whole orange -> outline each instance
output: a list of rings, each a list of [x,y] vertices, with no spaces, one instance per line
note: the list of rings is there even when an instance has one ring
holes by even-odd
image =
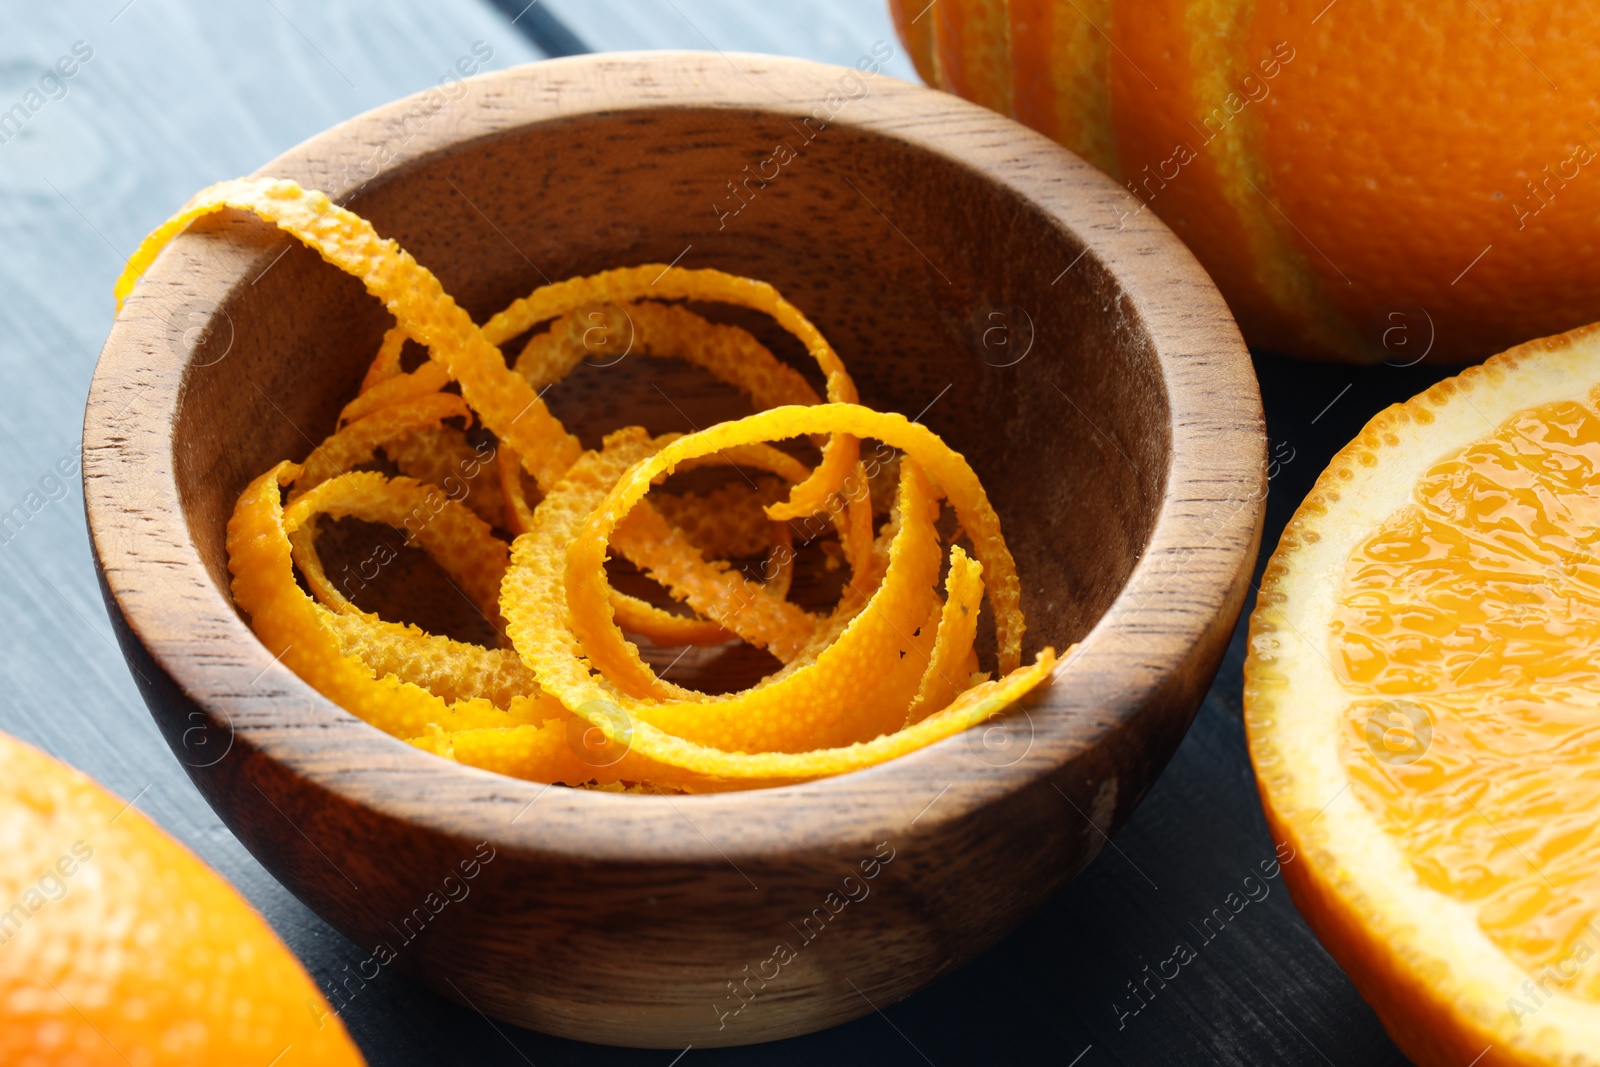
[[[324,998],[292,954],[230,885],[133,808],[83,775],[7,735],[0,734],[0,1063],[18,1067],[216,1065],[270,1067],[360,1067],[364,1062]]]
[[[1108,227],[1148,208],[1174,228],[1213,275],[1252,345],[1322,358],[1403,363],[1474,358],[1600,318],[1600,64],[1594,63],[1600,6],[1540,0],[1308,0],[1304,2],[1216,0],[890,0],[901,35],[926,81],[1013,116],[1061,142],[1125,184],[1125,197],[1106,205]]]

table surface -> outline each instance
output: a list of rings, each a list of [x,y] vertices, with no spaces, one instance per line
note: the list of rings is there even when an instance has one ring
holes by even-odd
[[[5,619],[0,726],[83,769],[147,813],[235,883],[323,983],[365,953],[324,924],[264,871],[206,806],[160,738],[119,655],[95,584],[78,486],[50,482],[47,471],[77,447],[86,387],[112,318],[111,282],[138,239],[202,185],[249,171],[304,138],[355,113],[433,84],[479,41],[493,49],[492,69],[580,50],[680,47],[783,52],[850,64],[880,39],[896,45],[890,73],[913,78],[878,0],[812,0],[777,6],[713,0],[411,0],[244,0],[224,5],[192,0],[73,0],[52,4],[11,4],[0,50],[0,112],[23,99],[45,68],[77,46],[93,54],[0,150],[0,513],[38,489],[47,500],[11,538],[0,532],[0,619]],[[1368,1007],[1306,928],[1279,882],[1207,943],[1194,930],[1272,851],[1247,758],[1240,711],[1243,623],[1191,731],[1152,793],[1090,868],[1001,944],[917,995],[831,1031],[753,1049],[640,1051],[590,1047],[491,1022],[387,971],[344,1017],[373,1064],[931,1064],[990,1063],[1047,1056],[1063,1064],[1404,1064]],[[1315,366],[1257,354],[1274,462],[1265,543],[1269,547],[1328,459],[1372,414],[1443,376],[1431,368]],[[1141,1004],[1129,988],[1180,939],[1198,947],[1198,962]]]

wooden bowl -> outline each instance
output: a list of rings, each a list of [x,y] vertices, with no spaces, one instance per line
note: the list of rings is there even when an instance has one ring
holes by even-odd
[[[109,610],[146,702],[201,792],[254,855],[312,909],[374,956],[327,991],[337,1008],[387,965],[487,1014],[550,1033],[611,1044],[668,1047],[746,1044],[828,1027],[903,998],[993,944],[1091,860],[1140,800],[1183,736],[1232,633],[1258,543],[1265,484],[1261,409],[1246,351],[1219,293],[1179,240],[1114,182],[1042,136],[963,100],[878,75],[769,56],[653,53],[570,58],[493,74],[364,114],[291,150],[261,171],[324,189],[411,250],[479,320],[543,281],[636,262],[713,266],[772,281],[825,331],[849,365],[865,404],[918,416],[968,457],[989,490],[1022,573],[1029,648],[1082,644],[1049,685],[1002,719],[876,768],[793,787],[709,797],[624,796],[523,782],[440,760],[375,730],[326,700],[264,650],[230,600],[223,529],[242,486],[281,457],[305,455],[354,392],[389,318],[355,281],[252,217],[229,213],[197,224],[163,254],[119,316],[103,351],[87,406],[84,477],[90,530]],[[652,430],[684,429],[688,413],[655,403]]]

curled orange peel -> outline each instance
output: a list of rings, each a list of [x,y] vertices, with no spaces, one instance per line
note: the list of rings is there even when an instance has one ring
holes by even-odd
[[[269,651],[319,692],[361,719],[399,738],[423,735],[430,723],[447,730],[538,724],[565,713],[545,692],[513,698],[510,707],[502,709],[480,697],[448,703],[422,687],[389,674],[378,676],[371,666],[344,653],[339,636],[327,621],[332,615],[300,589],[295,580],[280,491],[302,473],[298,465],[284,461],[253,481],[240,497],[228,526],[227,543],[234,601],[250,615],[253,629]]]
[[[516,301],[486,323],[483,331],[489,336],[510,339],[541,323],[590,304],[616,304],[648,299],[712,301],[749,308],[767,315],[804,346],[825,375],[827,400],[852,404],[858,399],[856,387],[835,351],[813,324],[769,284],[711,269],[693,269],[661,264],[648,264],[606,271],[545,286]],[[803,518],[823,509],[830,495],[835,494],[859,458],[859,441],[848,435],[834,435],[823,449],[823,458],[809,479],[792,490],[788,500],[768,507],[769,516],[777,520]]]
[[[309,590],[330,612],[322,621],[335,632],[345,655],[360,658],[380,676],[389,673],[420,686],[447,701],[481,696],[503,709],[516,697],[534,695],[538,690],[532,676],[510,649],[489,649],[429,633],[413,625],[383,620],[356,607],[327,576],[313,543],[298,538],[317,516],[352,517],[392,526],[425,549],[494,627],[499,625],[498,593],[507,558],[507,544],[495,537],[489,527],[436,487],[402,479],[389,480],[374,472],[354,472],[322,482],[286,508],[283,523],[293,547],[292,554]],[[363,571],[346,578],[366,584],[390,557],[380,554],[369,577]]]
[[[742,480],[734,480],[704,493],[690,492],[679,494],[661,493],[654,497],[655,506],[665,519],[681,531],[703,554],[716,559],[741,559],[763,555],[774,542],[775,530],[780,526],[786,530],[788,524],[776,524],[766,517],[763,508],[787,492],[787,484],[778,479],[763,476],[753,485]]]
[[[335,519],[352,517],[389,526],[405,532],[408,541],[418,543],[444,570],[452,582],[490,621],[498,615],[499,593],[508,555],[507,544],[494,536],[492,529],[458,500],[448,497],[442,489],[406,478],[389,479],[377,472],[358,471],[343,474],[323,482],[293,500],[284,510],[283,528],[291,536],[312,518],[326,514]],[[305,559],[296,559],[317,597],[335,610],[351,614],[359,611],[326,578],[319,563],[314,568],[319,577],[313,579]]]
[[[203,191],[140,245],[115,287],[119,308],[162,247],[197,217],[230,208],[251,212],[283,229],[362,282],[396,319],[334,431],[303,464],[281,463],[242,493],[227,533],[235,598],[268,648],[321,692],[379,728],[448,759],[540,780],[618,790],[700,792],[802,781],[880,763],[983,721],[1046,680],[1058,661],[1049,647],[1023,667],[1020,585],[996,515],[966,461],[919,424],[856,406],[856,389],[838,356],[808,318],[765,283],[716,271],[650,263],[544,286],[479,326],[407,252],[322,194],[276,178],[227,181]],[[540,393],[586,358],[633,354],[683,359],[742,391],[759,413],[685,436],[652,439],[639,427],[611,434],[601,452],[586,452],[545,406]],[[503,613],[515,650],[482,648],[360,611],[329,578],[315,549],[318,516],[355,517],[406,529],[489,619]],[[710,644],[739,638],[775,653],[783,666],[748,690],[714,697],[660,679],[625,633],[661,644]],[[789,602],[796,534],[813,540],[819,517],[832,527],[849,575],[833,612],[816,617]],[[712,322],[675,302],[688,300],[756,309],[798,340],[824,374],[826,400],[746,329]],[[774,473],[781,479],[683,496],[646,494],[675,471],[714,464]],[[612,590],[604,572],[608,547],[629,559],[699,617],[678,614]],[[1000,678],[977,674],[976,625],[985,592],[994,612]],[[954,545],[940,597],[939,499],[948,499],[975,558]],[[894,449],[901,453],[889,523],[874,537],[873,496],[881,512]],[[801,436],[822,446],[814,469],[774,445]],[[874,459],[870,479],[860,451],[863,438],[890,448],[889,465]],[[758,583],[723,561],[766,553]],[[546,322],[508,368],[500,346]],[[426,348],[429,361],[407,373],[401,359],[408,339]],[[382,453],[405,477],[359,471]],[[522,472],[538,483],[540,502],[530,507]],[[518,537],[508,557],[495,525]]]
[[[642,429],[634,428],[611,436],[604,452],[586,453],[561,482],[550,490],[535,512],[533,529],[514,542],[513,551],[521,547],[555,559],[564,551],[566,538],[576,529],[597,501],[602,499],[622,473],[657,446]],[[772,602],[773,613],[762,612],[764,604],[727,621],[753,633],[757,624],[776,620],[775,625],[792,627],[796,632],[783,634],[782,649],[794,649],[815,630],[815,619],[736,573],[716,572],[718,578],[739,583],[740,592]],[[622,684],[639,688],[661,683],[640,657],[637,648],[616,628],[615,591],[605,585],[603,614],[616,636],[616,643],[590,652],[598,669],[615,673]],[[512,590],[509,573],[507,583],[502,585],[502,605],[517,604],[518,618],[526,625],[544,629],[518,593]],[[560,628],[577,646],[580,623],[575,620]],[[551,605],[547,619],[568,619],[564,601],[558,606]],[[661,574],[665,581],[695,581],[696,574]],[[652,547],[641,537],[641,546],[648,551]],[[681,541],[680,547],[692,553],[692,547]],[[779,615],[779,603],[789,610]],[[637,626],[623,623],[638,633]],[[641,508],[641,515],[654,514]]]
[[[456,417],[471,418],[471,412],[460,398],[447,394],[435,394],[402,402],[345,425],[314,448],[302,467],[290,492],[291,500],[346,472],[352,468],[373,461],[378,448],[408,434],[437,432],[445,429],[444,420]],[[339,611],[355,610],[327,576],[315,548],[317,528],[314,515],[289,532],[295,558],[317,598]],[[478,600],[480,610],[484,610],[484,601]]]
[[[792,587],[794,555],[792,534],[787,523],[774,523],[774,532],[763,564],[762,575],[762,586],[767,593],[781,600],[787,598]]]
[[[674,614],[642,600],[611,590],[608,597],[616,622],[623,629],[665,646],[722,644],[739,637],[768,650],[782,662],[791,661],[815,630],[816,619],[786,600],[787,582],[780,589],[753,582],[719,561],[706,561],[693,539],[662,517],[651,504],[644,504],[615,538],[616,549],[674,596],[704,617],[694,618]],[[708,465],[737,464],[771,471],[794,482],[808,478],[810,470],[787,453],[758,442],[708,457]],[[531,527],[532,515],[513,471],[501,476],[519,533]],[[586,508],[608,486],[583,482],[584,493],[575,501],[561,501],[564,507]],[[655,447],[641,431],[627,436],[630,462]],[[606,465],[613,480],[628,466],[614,457]],[[565,483],[568,492],[579,492],[578,483]],[[627,657],[622,657],[616,667],[626,670]]]
[[[974,647],[977,623],[984,591],[981,564],[969,558],[960,546],[951,547],[949,571],[946,580],[946,597],[937,622],[936,638],[919,683],[917,692],[907,711],[904,725],[911,725],[951,703],[959,693],[971,685],[971,678],[979,668]]]
[[[404,345],[408,338],[403,329],[395,325],[385,332],[377,354],[365,375],[359,389],[360,393],[365,394],[381,383],[402,373],[401,363]]]
[[[340,425],[363,417],[392,404],[438,392],[448,384],[449,378],[441,365],[430,361],[412,372],[397,372],[368,386],[342,409],[339,418]]]
[[[496,449],[484,442],[475,447],[464,430],[448,425],[412,431],[380,445],[383,453],[405,476],[440,488],[453,498],[460,499],[490,526],[503,524],[506,507],[498,471],[499,464]]]
[[[594,521],[607,507],[590,512],[577,539],[568,544],[583,507],[561,512],[549,505],[568,496],[559,486],[536,513],[535,529],[516,542],[503,589],[510,638],[543,687],[570,708],[602,699],[639,724],[648,723],[683,739],[725,751],[803,751],[855,739],[861,727],[854,713],[882,675],[875,665],[899,661],[909,638],[927,619],[940,559],[936,530],[937,498],[914,462],[903,465],[898,528],[890,547],[886,576],[867,604],[815,658],[743,692],[714,697],[684,689],[656,677],[610,620],[603,571],[591,576],[587,566],[596,549],[603,560],[603,540],[593,532]],[[605,482],[602,454],[574,468],[573,477]],[[897,714],[902,721],[919,677],[913,673]],[[633,467],[611,496],[656,460],[652,457]],[[540,616],[569,619],[568,627],[540,626]],[[611,641],[597,640],[608,628]]]
[[[666,521],[654,507],[645,506],[635,509],[617,529],[614,539],[617,549],[644,572],[701,615],[713,620],[726,630],[771,653],[783,662],[791,661],[814,632],[817,620],[798,606],[778,596],[761,583],[751,581],[724,563],[705,561],[689,537]],[[608,438],[608,451],[654,447],[654,443],[643,437],[625,443]],[[592,486],[581,503],[590,507],[610,486]],[[614,469],[619,476],[630,463],[623,461]],[[608,592],[608,606],[614,600]]]
[[[613,591],[613,609],[620,624],[628,630],[663,646],[715,646],[734,640],[735,636],[712,620],[676,614],[641,599]],[[506,527],[516,535],[532,527],[533,510],[527,503],[520,470],[513,459],[500,465],[500,482],[506,503]]]
[[[427,690],[447,703],[479,696],[500,708],[508,708],[517,697],[535,697],[539,691],[536,681],[512,648],[492,649],[427,632],[412,624],[389,622],[370,615],[325,613],[321,619],[337,638],[344,655],[361,660],[380,677],[389,674]]]
[[[500,351],[445,290],[436,277],[391,239],[381,238],[368,221],[333,203],[326,195],[284,179],[248,178],[222,181],[200,192],[172,217],[146,237],[129,260],[114,288],[118,309],[161,249],[197,218],[231,208],[251,212],[293,236],[335,266],[361,280],[368,292],[382,301],[406,336],[427,347],[429,353],[461,387],[461,395],[487,428],[512,445],[541,485],[553,484],[582,451],[580,443],[561,426],[524,378],[508,369]]]
[[[700,775],[651,760],[632,750],[623,727],[623,739],[619,744],[584,719],[572,716],[535,726],[491,727],[452,731],[433,729],[408,743],[460,763],[532,781],[608,785],[627,783],[650,783],[662,792],[705,793],[786,784],[786,779],[752,781]]]
[[[520,458],[511,446],[501,443],[498,454],[497,475],[505,505],[503,526],[515,536],[532,527],[533,509],[528,501]]]
[[[304,462],[304,471],[293,488],[293,494],[298,495],[331,478],[371,461],[380,447],[413,432],[438,429],[446,419],[460,417],[470,420],[472,413],[461,397],[451,394],[435,393],[410,399],[374,412],[363,418],[348,423],[317,445]]]
[[[1058,662],[1053,650],[1046,647],[1032,665],[1019,668],[998,680],[979,684],[961,693],[951,704],[913,726],[860,743],[795,753],[775,752],[753,753],[721,751],[663,732],[649,723],[636,723],[633,749],[653,759],[693,773],[732,779],[804,779],[839,774],[872,766],[921,748],[983,722],[1016,702],[1048,678]],[[602,710],[579,707],[578,711],[603,731],[610,722]]]
[[[1020,584],[1013,559],[1003,539],[999,520],[970,465],[931,431],[899,414],[878,412],[853,404],[777,407],[670,441],[623,476],[590,515],[567,551],[567,579],[577,613],[592,611],[596,592],[608,588],[602,567],[606,542],[619,522],[644,496],[654,479],[671,473],[680,462],[729,447],[830,430],[879,439],[903,452],[942,489],[972,543],[987,578],[986,585],[995,614],[1000,672],[1007,673],[1019,667],[1025,626],[1020,607]]]
[[[562,313],[527,343],[514,368],[540,390],[558,381],[590,354],[594,345],[585,339],[591,332],[604,329],[607,345],[619,343],[611,334],[620,332],[627,340],[623,353],[607,357],[616,360],[634,352],[657,358],[678,358],[704,370],[743,393],[758,410],[792,404],[817,404],[821,400],[801,374],[782,362],[753,335],[740,327],[712,323],[688,309],[650,299],[621,304],[585,305]],[[823,492],[818,506],[805,513],[796,503],[769,502],[766,507],[770,519],[800,518],[825,511],[839,532],[848,559],[858,572],[864,564],[872,540],[870,503],[864,470],[857,461],[835,490],[859,485],[858,492]],[[816,476],[796,459],[788,469],[773,466],[771,456],[751,461],[736,448],[724,451],[719,461],[755,465],[782,475],[801,487]],[[507,310],[484,327],[495,335],[516,329],[528,320]],[[625,281],[615,270],[561,284],[592,283],[601,287]],[[721,286],[734,276],[713,272],[689,272],[688,287],[706,278]],[[838,362],[836,354],[829,359],[818,357],[825,370]],[[840,385],[838,391],[853,397],[855,387]],[[625,329],[613,320],[619,315],[625,319]]]
[[[580,362],[596,355],[590,335],[603,328],[607,345],[625,343],[622,352],[603,356],[616,361],[633,353],[656,358],[676,358],[697,366],[742,392],[759,409],[792,404],[817,404],[822,399],[800,373],[781,361],[751,333],[736,326],[713,323],[686,308],[650,300],[584,307],[566,312],[551,322],[549,329],[532,336],[514,366],[537,390],[561,379]]]

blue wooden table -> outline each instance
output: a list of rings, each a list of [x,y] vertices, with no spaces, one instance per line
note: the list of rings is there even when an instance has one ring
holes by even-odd
[[[72,0],[46,5],[6,0],[0,44],[0,517],[0,726],[85,770],[158,821],[243,890],[323,985],[365,956],[277,885],[210,812],[156,732],[115,646],[92,574],[79,485],[57,472],[74,466],[86,387],[112,317],[111,283],[137,240],[204,184],[250,171],[305,137],[371,106],[434,85],[463,58],[489,70],[573,51],[661,47],[784,52],[849,64],[882,39],[896,46],[889,72],[914,79],[878,0],[814,0],[781,5],[715,0],[351,0],[335,4],[298,0]],[[1300,920],[1279,880],[1269,879],[1235,912],[1244,878],[1273,856],[1245,752],[1240,714],[1242,628],[1192,731],[1149,798],[1088,871],[998,947],[914,997],[832,1031],[749,1050],[634,1051],[579,1045],[492,1022],[386,971],[345,1008],[344,1021],[373,1064],[427,1064],[970,1064],[1043,1060],[1080,1067],[1108,1064],[1403,1064],[1372,1014]],[[1419,390],[1439,375],[1422,369],[1313,367],[1258,355],[1274,458],[1267,545],[1333,452],[1382,406]],[[1151,980],[1180,940],[1195,950],[1175,978]],[[63,57],[73,76],[40,80]]]

